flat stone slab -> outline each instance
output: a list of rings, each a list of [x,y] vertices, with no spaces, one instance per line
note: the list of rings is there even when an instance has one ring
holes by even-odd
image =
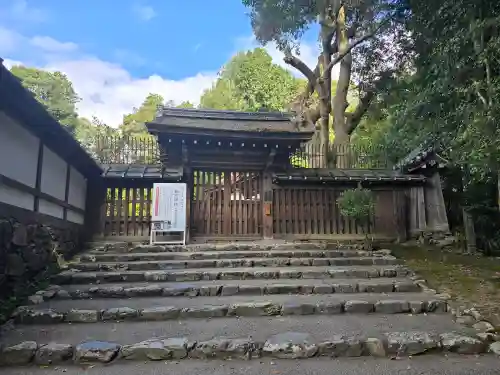
[[[380,256],[378,257],[346,257],[324,258],[281,258],[277,257],[267,258],[218,259],[190,260],[151,260],[112,262],[96,262],[74,263],[70,266],[74,269],[88,272],[97,271],[123,271],[128,270],[132,271],[143,270],[173,270],[178,269],[211,268],[266,267],[311,266],[352,266],[356,265],[360,266],[381,265],[395,265],[400,263],[397,258],[390,256]]]
[[[286,332],[272,336],[265,341],[263,348],[263,355],[271,356],[277,358],[287,358],[292,359],[309,358],[315,356],[318,351],[318,346],[310,334],[298,332]]]
[[[439,338],[435,335],[424,332],[395,332],[393,333],[388,333],[386,336],[388,348],[388,353],[398,357],[401,356],[416,355],[436,350],[440,347]]]
[[[190,343],[186,338],[155,338],[135,344],[123,346],[120,353],[122,358],[130,360],[150,360],[157,361],[162,360],[183,359],[187,357],[188,353],[194,345],[194,343]]]
[[[382,277],[387,278],[405,277],[410,273],[407,268],[400,266],[383,266],[376,265],[372,266],[331,267],[319,266],[315,267],[299,266],[281,268],[267,267],[235,268],[215,268],[178,270],[122,271],[92,272],[65,271],[53,277],[52,281],[60,285],[75,284],[87,284],[133,282],[140,282],[144,281],[153,282],[183,282],[209,280],[282,279],[321,279],[378,278]]]
[[[67,361],[71,359],[73,355],[74,348],[72,345],[68,344],[49,343],[39,347],[36,353],[34,361],[36,365],[50,365],[59,364]]]
[[[207,282],[188,282],[180,284],[163,283],[159,284],[124,287],[113,285],[83,286],[76,289],[72,287],[61,289],[50,299],[73,299],[110,298],[157,297],[161,296],[168,297],[224,296],[239,295],[264,295],[287,294],[324,294],[363,293],[367,291],[366,282],[355,280],[351,281],[347,280],[340,283],[328,280],[315,282],[311,281],[304,281],[286,280],[281,282],[269,284],[262,280],[245,280],[238,283],[227,281],[217,281],[212,285],[207,285]],[[385,293],[409,292],[413,293],[422,291],[420,287],[412,281],[394,281],[390,279],[381,278],[371,280],[369,284],[375,289],[379,289]],[[405,287],[397,289],[397,285]]]
[[[439,313],[438,309],[430,312],[426,308],[430,303],[407,300],[394,300],[386,298],[377,300],[377,296],[370,296],[368,300],[343,299],[337,298],[333,299],[323,298],[319,296],[301,296],[304,298],[282,298],[281,301],[265,300],[250,302],[245,301],[242,297],[226,297],[219,300],[220,304],[197,304],[185,299],[183,307],[178,307],[174,304],[169,306],[159,306],[140,308],[124,306],[107,308],[103,310],[97,309],[72,309],[65,311],[50,310],[50,316],[54,316],[58,319],[46,319],[47,310],[37,310],[33,308],[20,308],[15,316],[17,324],[35,324],[40,325],[62,323],[92,323],[104,321],[115,321],[115,322],[140,320],[145,321],[157,321],[177,319],[212,318],[237,316],[239,317],[307,315],[365,314]],[[233,298],[243,300],[233,303],[229,303]],[[419,311],[410,307],[419,304]],[[61,301],[61,306],[66,303]]]
[[[120,345],[113,343],[101,341],[91,341],[83,343],[76,346],[74,355],[74,359],[76,363],[90,363],[94,362],[107,363],[111,362],[112,360],[116,358],[120,349]]]
[[[345,257],[349,258],[364,257],[380,257],[391,255],[387,250],[373,251],[374,252],[355,250],[309,250],[305,249],[277,250],[240,250],[218,251],[188,252],[153,252],[151,251],[138,253],[132,250],[130,253],[110,253],[95,251],[81,255],[79,259],[83,262],[119,262],[142,261],[171,261],[176,260],[181,261],[196,260],[229,259],[264,258],[290,258],[294,259],[305,258],[340,258]]]
[[[0,356],[0,364],[6,366],[24,365],[30,363],[34,358],[36,352],[38,348],[38,344],[33,341],[26,341],[16,345],[8,346],[2,349]]]

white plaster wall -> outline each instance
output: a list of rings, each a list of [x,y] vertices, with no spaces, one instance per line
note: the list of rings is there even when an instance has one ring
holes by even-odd
[[[34,206],[34,196],[28,193],[20,191],[4,185],[0,185],[0,202],[19,207],[29,210],[33,210]]]
[[[8,177],[35,188],[36,179],[39,144],[39,139],[9,117],[4,113],[0,111],[0,173]]]
[[[71,222],[79,224],[83,224],[84,222],[84,216],[81,214],[71,210],[68,210],[67,213],[67,220]]]
[[[66,178],[67,168],[67,163],[57,155],[45,146],[44,145],[41,179],[41,191],[64,201],[65,197]]]
[[[51,202],[45,201],[47,200],[40,199],[39,204],[39,212],[43,214],[49,215],[58,218],[63,219],[64,213],[64,208],[60,206]]]
[[[87,181],[82,174],[72,167],[71,166],[68,203],[85,210],[86,195],[87,185]]]

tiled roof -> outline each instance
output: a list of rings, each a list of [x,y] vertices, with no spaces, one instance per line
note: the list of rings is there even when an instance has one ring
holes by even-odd
[[[183,176],[183,171],[182,167],[178,168],[164,168],[160,165],[140,165],[108,164],[104,164],[100,166],[103,170],[102,176],[105,178],[137,179],[162,179],[166,182],[171,181],[180,181]]]
[[[249,112],[206,110],[192,109],[164,108],[159,110],[155,119],[146,125],[150,132],[154,132],[161,131],[163,127],[179,127],[195,129],[204,129],[228,131],[242,132],[272,132],[281,133],[285,132],[292,133],[313,133],[314,129],[310,127],[297,126],[293,119],[293,115],[289,113],[273,112]]]

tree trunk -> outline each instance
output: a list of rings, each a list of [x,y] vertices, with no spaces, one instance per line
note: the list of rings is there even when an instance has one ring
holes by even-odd
[[[334,121],[333,125],[335,136],[334,142],[336,155],[336,168],[349,168],[349,158],[347,145],[349,144],[350,138],[346,125],[345,110],[347,106],[347,96],[351,77],[352,61],[352,53],[347,53],[340,62],[340,68],[335,95],[333,99],[333,115]],[[340,54],[345,53],[349,47],[349,41],[346,28],[346,16],[343,7],[338,15],[337,22],[337,40],[338,50]]]

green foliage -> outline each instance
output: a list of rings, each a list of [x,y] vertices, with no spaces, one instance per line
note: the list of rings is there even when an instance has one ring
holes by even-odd
[[[62,72],[50,72],[34,68],[30,68],[22,66],[13,66],[11,72],[21,80],[23,86],[32,92],[36,99],[46,107],[49,113],[72,133],[74,133],[78,125],[78,117],[76,111],[76,103],[80,100],[76,93],[70,80]]]
[[[370,190],[359,187],[357,188],[344,191],[337,201],[341,214],[346,217],[354,219],[356,222],[361,223],[370,219],[374,212],[375,206],[375,202],[373,194]]]
[[[159,107],[164,104],[164,99],[161,95],[150,93],[145,99],[139,108],[134,108],[133,113],[124,116],[123,123],[120,127],[121,132],[125,135],[147,135],[147,130],[144,123],[152,121],[155,117]]]
[[[264,110],[273,111],[282,111],[286,109],[303,86],[303,82],[293,77],[288,71],[273,63],[270,55],[263,48],[258,48],[252,51],[242,52],[237,54],[224,66],[218,79],[211,88],[205,91],[200,100],[200,107],[203,108],[254,111]]]

